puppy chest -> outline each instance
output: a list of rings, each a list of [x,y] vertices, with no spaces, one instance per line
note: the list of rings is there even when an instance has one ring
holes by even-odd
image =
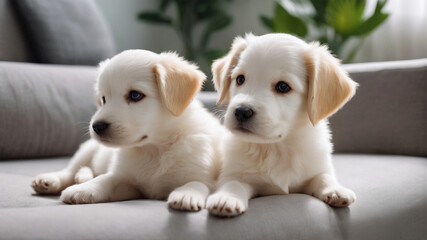
[[[275,146],[269,148],[261,149],[258,155],[258,161],[251,167],[250,172],[254,173],[254,172],[258,173],[259,179],[262,183],[260,185],[262,187],[264,183],[265,188],[261,187],[259,189],[263,191],[267,191],[269,194],[274,193],[279,194],[291,192],[302,187],[302,186],[312,174],[310,172],[310,168],[306,166],[307,162],[302,156],[296,155],[289,151],[286,146]]]
[[[175,181],[173,177],[174,176],[170,176],[168,169],[163,169],[161,165],[157,163],[158,164],[141,164],[141,167],[138,169],[134,169],[133,176],[132,185],[142,193],[146,197],[152,199],[165,199],[168,195],[171,190],[173,190]]]
[[[163,178],[141,178],[136,182],[134,186],[141,192],[144,197],[152,199],[157,199],[161,200],[166,199],[169,194],[174,188],[174,181],[170,178],[165,178],[167,177]]]

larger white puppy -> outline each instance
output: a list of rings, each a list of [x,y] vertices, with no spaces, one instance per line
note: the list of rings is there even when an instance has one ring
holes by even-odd
[[[285,34],[269,34],[258,37],[248,33],[245,38],[237,37],[234,41],[228,55],[215,61],[212,68],[215,85],[220,94],[219,103],[229,104],[223,121],[231,133],[224,145],[225,152],[223,169],[219,179],[219,190],[208,198],[207,207],[212,214],[222,216],[234,216],[245,212],[248,206],[248,199],[256,195],[263,195],[297,193],[304,193],[314,196],[335,207],[349,206],[356,198],[354,192],[341,186],[336,180],[331,159],[332,147],[328,125],[326,118],[336,111],[353,96],[357,85],[340,66],[339,61],[330,54],[325,46],[321,46],[317,43],[308,44],[298,38]]]
[[[206,77],[196,66],[187,62],[173,53],[165,53],[157,54],[142,50],[128,50],[117,55],[110,60],[101,63],[99,76],[96,85],[96,99],[100,107],[92,118],[90,128],[92,139],[83,144],[71,160],[67,168],[61,171],[37,176],[33,183],[33,187],[38,193],[49,194],[56,194],[62,191],[61,200],[67,203],[77,204],[124,200],[138,198],[164,199],[168,197],[168,203],[173,208],[187,210],[199,210],[203,208],[207,197],[215,182],[220,165],[220,157],[216,148],[222,127],[219,122],[204,109],[198,101],[192,101]]]

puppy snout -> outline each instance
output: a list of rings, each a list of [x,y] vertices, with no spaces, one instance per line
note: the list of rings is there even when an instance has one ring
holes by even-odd
[[[92,124],[92,126],[93,130],[99,135],[103,133],[107,129],[110,124],[102,121],[99,121]]]
[[[254,112],[250,107],[246,106],[240,106],[236,108],[234,114],[237,121],[241,123],[244,122],[245,122],[251,118],[254,114]]]

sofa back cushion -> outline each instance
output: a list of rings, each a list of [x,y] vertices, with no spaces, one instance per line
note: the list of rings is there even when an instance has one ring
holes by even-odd
[[[0,0],[0,61],[19,61],[23,62],[30,61],[31,57],[21,28],[20,27],[11,5],[11,0]]]
[[[115,44],[109,28],[94,0],[18,0],[13,0],[12,2],[25,34],[35,62],[42,63],[86,65],[96,65],[101,61],[115,54]]]
[[[354,81],[360,84],[353,99],[334,115],[330,119],[330,125],[332,130],[335,152],[391,154],[422,156],[427,156],[427,58],[417,60],[354,64],[344,65]]]
[[[48,65],[24,63],[0,62],[0,159],[35,158],[71,155],[77,148],[81,142],[88,138],[88,125],[91,116],[96,109],[93,93],[93,87],[96,77],[96,67]]]

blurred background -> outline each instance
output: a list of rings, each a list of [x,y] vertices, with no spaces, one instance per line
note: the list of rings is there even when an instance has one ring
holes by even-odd
[[[326,4],[330,2],[336,2],[342,5],[346,3],[350,5],[367,3],[361,17],[366,18],[372,15],[378,2],[384,2],[383,12],[389,15],[383,22],[365,36],[363,42],[351,62],[363,62],[411,59],[427,57],[427,32],[425,28],[427,21],[427,0],[390,0],[386,1],[368,0],[364,1],[352,0],[325,1],[319,0],[313,1]],[[138,20],[137,15],[143,12],[158,10],[162,2],[169,2],[164,15],[175,19],[177,15],[177,2],[211,2],[209,1],[169,1],[147,0],[95,0],[111,28],[118,50],[133,48],[139,48],[150,49],[157,52],[168,50],[175,50],[183,54],[183,45],[177,32],[167,24],[158,24],[147,21]],[[279,3],[288,7],[288,12],[292,12],[292,4],[311,2],[303,0],[296,1],[288,0],[277,1],[271,0],[232,0],[228,1],[211,1],[221,7],[231,19],[230,24],[212,34],[208,47],[214,49],[228,49],[234,37],[249,32],[259,35],[273,32],[264,26],[260,19],[261,15],[272,17],[275,12],[275,5]],[[199,36],[204,29],[203,23],[195,25],[194,32],[195,38]],[[350,13],[354,10],[350,6]],[[342,17],[351,17],[349,14]]]
[[[402,60],[423,58],[427,57],[427,32],[425,28],[427,21],[427,0],[235,0],[52,0],[0,0],[0,60],[58,64],[95,65],[101,60],[127,49],[147,49],[155,52],[174,51],[192,61],[196,62],[209,77],[211,61],[225,55],[235,37],[249,32],[258,35],[274,32],[283,32],[295,35],[307,41],[318,41],[328,45],[332,52],[346,63]],[[208,80],[205,89],[213,90]]]
[[[427,21],[427,1],[423,0],[285,0],[278,1],[270,0],[203,0],[125,0],[121,1],[109,0],[95,0],[110,27],[116,43],[118,51],[135,48],[148,49],[157,52],[173,50],[198,63],[207,74],[212,60],[221,56],[226,52],[235,36],[251,32],[258,35],[274,32],[287,32],[309,41],[316,40],[328,44],[332,51],[346,63],[401,60],[423,58],[427,57],[427,32],[425,28]]]

